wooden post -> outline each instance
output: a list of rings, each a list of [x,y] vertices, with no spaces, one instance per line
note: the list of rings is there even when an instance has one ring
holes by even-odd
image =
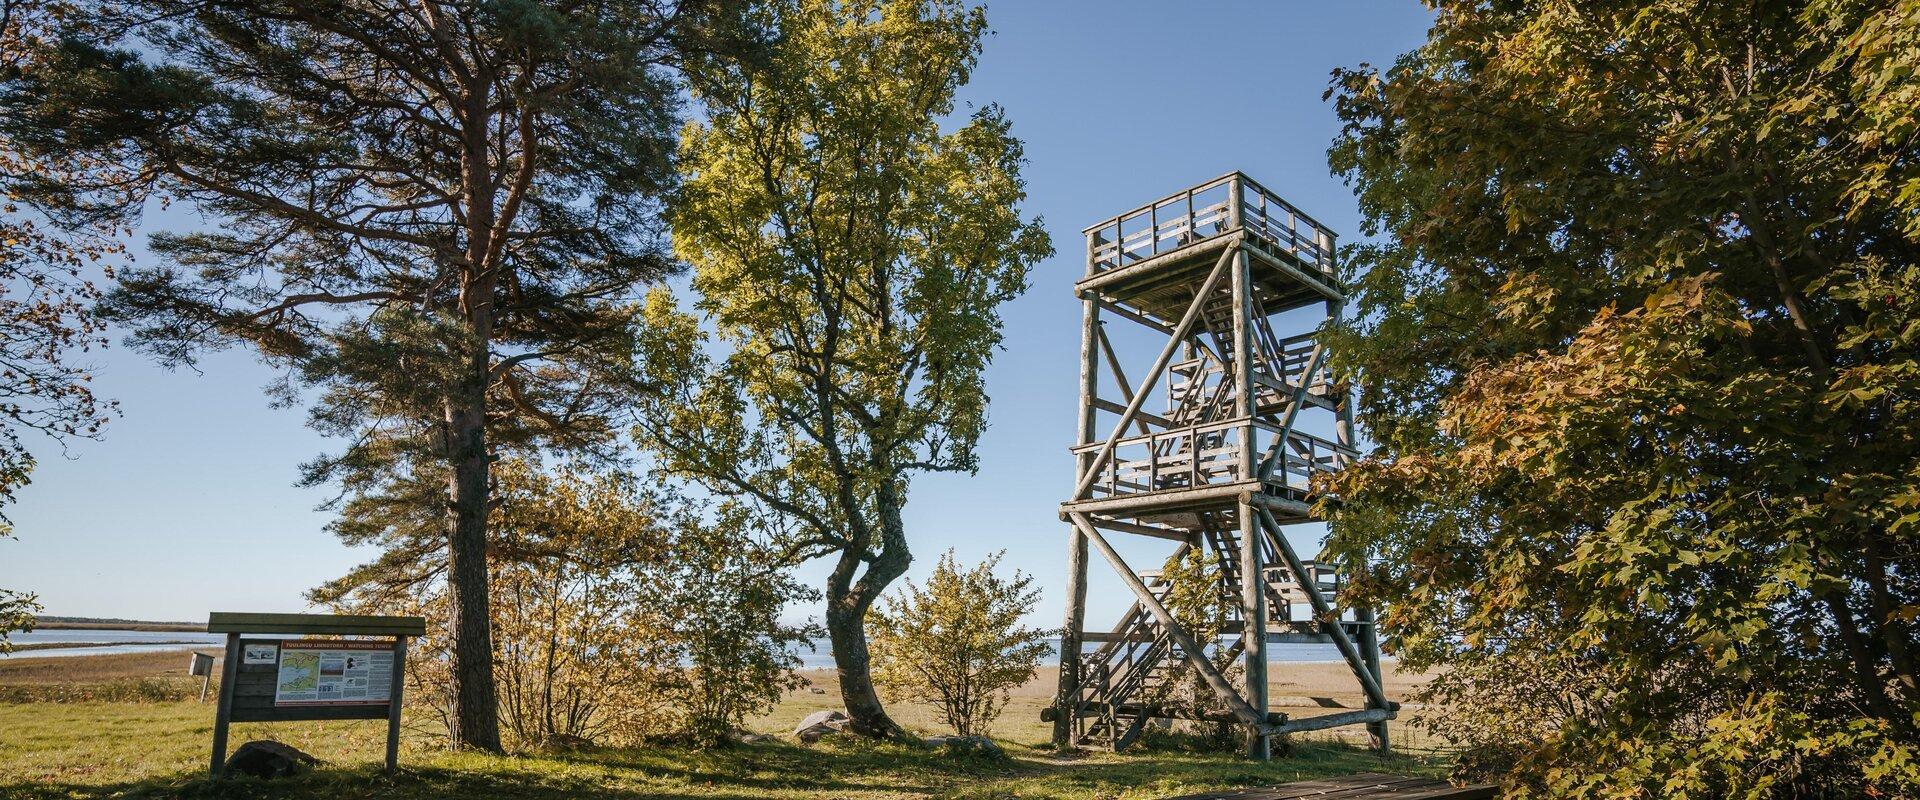
[[[1238,520],[1240,532],[1240,549],[1243,628],[1241,633],[1244,653],[1244,694],[1249,705],[1264,719],[1269,711],[1269,693],[1267,667],[1266,612],[1267,603],[1258,523],[1255,510],[1247,498],[1243,498],[1238,505]],[[1269,738],[1260,726],[1249,726],[1246,741],[1246,757],[1265,761],[1271,757]]]
[[[1384,675],[1375,610],[1370,605],[1360,605],[1355,608],[1355,620],[1361,624],[1359,647],[1362,659],[1376,684],[1384,695]],[[1354,407],[1353,386],[1344,381],[1333,390],[1337,392],[1335,415],[1335,440],[1341,449],[1335,452],[1336,467],[1345,468],[1349,460],[1345,451],[1353,447]],[[1384,719],[1367,723],[1371,748],[1384,755],[1390,751],[1388,722]],[[1338,325],[1343,318],[1343,304],[1329,302],[1329,312],[1334,324]],[[1369,697],[1368,708],[1384,708]]]
[[[1079,679],[1085,617],[1088,542],[1084,533],[1076,526],[1070,526],[1068,602],[1065,623],[1061,636],[1061,654],[1056,716],[1054,721],[1053,742],[1057,748],[1071,747],[1081,690]]]
[[[1255,429],[1253,417],[1257,390],[1254,383],[1255,346],[1251,335],[1253,308],[1250,268],[1247,255],[1243,249],[1236,248],[1231,299],[1235,310],[1232,325],[1234,348],[1233,379],[1235,383],[1235,416],[1242,420],[1240,428],[1240,445],[1237,455],[1237,478],[1244,481],[1253,478],[1256,446],[1254,438]]]
[[[1362,656],[1375,682],[1384,689],[1382,661],[1375,615],[1372,607],[1363,605],[1355,608],[1356,621],[1362,624],[1359,644]],[[1371,748],[1383,755],[1390,752],[1388,722],[1383,719],[1367,723]],[[1368,708],[1383,708],[1370,697],[1368,703]]]
[[[1061,648],[1053,739],[1055,747],[1064,748],[1072,745],[1080,687],[1079,679],[1085,612],[1088,544],[1084,533],[1076,526],[1069,526],[1069,566],[1067,607],[1061,637]],[[1097,434],[1097,408],[1094,402],[1098,393],[1100,330],[1100,306],[1097,295],[1090,292],[1083,297],[1083,318],[1081,350],[1079,445],[1091,444]],[[1078,471],[1083,475],[1091,468],[1093,453],[1082,453],[1078,460]]]
[[[1226,211],[1228,216],[1228,226],[1229,230],[1242,228],[1244,224],[1243,214],[1244,180],[1242,173],[1234,172],[1228,182],[1229,197]]]
[[[1248,496],[1242,494],[1237,507],[1240,536],[1240,567],[1244,694],[1247,702],[1263,719],[1268,711],[1268,700],[1265,587],[1258,525]],[[1232,289],[1234,311],[1232,330],[1234,346],[1235,416],[1241,420],[1236,474],[1241,481],[1254,477],[1256,448],[1254,417],[1257,395],[1254,381],[1255,345],[1252,335],[1253,305],[1250,263],[1244,249],[1236,248]],[[1270,757],[1269,739],[1259,726],[1248,726],[1244,753],[1249,759],[1266,760]]]
[[[225,760],[234,692],[234,684],[241,659],[240,644],[240,633],[227,633],[225,653],[221,672],[222,678],[222,691],[218,699],[209,776],[211,780],[218,780],[221,776]]]
[[[1345,450],[1353,448],[1353,429],[1354,425],[1353,392],[1351,384],[1346,381],[1339,381],[1336,386],[1330,386],[1328,390],[1337,393],[1335,401],[1335,441],[1342,448],[1335,453],[1335,466],[1344,469],[1349,463]],[[1328,309],[1331,325],[1337,327],[1343,322],[1343,303],[1328,301]],[[1303,385],[1308,381],[1303,378]]]
[[[385,772],[390,775],[396,771],[402,712],[405,677],[405,658],[408,646],[408,635],[395,636],[393,665],[389,701],[388,727],[386,748]]]

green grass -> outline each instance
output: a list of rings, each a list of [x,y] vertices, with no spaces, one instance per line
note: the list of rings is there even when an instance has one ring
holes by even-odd
[[[385,732],[383,722],[237,724],[232,742],[269,737],[298,747],[328,762],[309,776],[270,783],[239,778],[214,787],[204,779],[213,718],[213,706],[189,702],[0,703],[0,797],[26,800],[122,797],[346,798],[455,798],[459,800],[676,797],[775,800],[806,798],[1004,798],[1157,797],[1368,771],[1433,775],[1443,768],[1435,761],[1404,756],[1383,759],[1358,748],[1331,742],[1300,743],[1290,756],[1259,764],[1222,755],[1148,751],[1118,755],[1094,753],[1062,757],[1022,742],[1001,740],[1013,758],[1003,762],[955,758],[916,747],[839,738],[808,746],[786,741],[761,743],[710,752],[663,748],[609,749],[554,756],[497,756],[445,752],[425,724],[405,736],[399,775],[384,777],[378,767]],[[771,730],[782,724],[768,719],[755,727]]]

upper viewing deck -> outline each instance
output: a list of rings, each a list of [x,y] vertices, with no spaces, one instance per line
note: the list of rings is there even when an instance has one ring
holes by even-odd
[[[1254,283],[1272,309],[1282,309],[1306,302],[1342,297],[1335,265],[1335,233],[1246,175],[1236,170],[1083,229],[1087,239],[1087,273],[1075,286],[1080,291],[1097,291],[1109,299],[1165,319],[1191,300],[1191,283],[1206,274],[1220,248],[1228,246],[1239,232],[1255,257]]]

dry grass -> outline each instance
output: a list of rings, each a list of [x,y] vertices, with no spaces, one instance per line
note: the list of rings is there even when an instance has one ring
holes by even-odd
[[[39,642],[11,645],[11,650],[16,653],[32,652],[37,650],[76,649],[123,646],[161,647],[171,645],[198,645],[202,643],[189,641],[138,641],[124,642],[109,641],[105,642]]]
[[[57,684],[96,684],[122,680],[149,678],[187,677],[191,650],[55,657],[16,656],[0,660],[0,686],[39,686]],[[219,653],[218,648],[201,648],[202,652]]]
[[[1269,668],[1272,710],[1303,718],[1364,707],[1364,696],[1344,663],[1275,663]],[[1042,668],[1033,680],[1013,691],[1009,705],[990,731],[997,738],[1038,746],[1051,738],[1051,724],[1040,721],[1039,712],[1051,703],[1057,684],[1057,668]],[[803,717],[817,710],[843,708],[838,685],[831,669],[803,670],[801,674],[823,693],[815,694],[808,687],[789,692],[770,714],[753,721],[752,727],[765,732],[786,733]],[[934,706],[917,703],[892,703],[888,708],[898,723],[925,736],[944,733],[944,724]],[[1422,752],[1429,750],[1434,742],[1425,732],[1402,718],[1389,722],[1389,733],[1398,749]],[[1301,735],[1303,741],[1365,744],[1365,728],[1350,727]],[[1392,673],[1387,676],[1388,697],[1403,702],[1410,690],[1431,680],[1431,675]]]
[[[711,753],[661,748],[612,749],[562,755],[487,756],[444,752],[441,733],[416,714],[403,739],[403,774],[389,779],[376,770],[385,729],[381,722],[236,724],[233,743],[264,737],[287,742],[329,762],[306,779],[268,784],[241,780],[216,788],[203,779],[214,705],[140,694],[141,688],[198,686],[198,679],[187,677],[185,652],[0,660],[0,697],[58,699],[61,702],[0,702],[0,797],[29,799],[130,797],[417,798],[458,796],[461,800],[672,797],[780,800],[919,798],[1148,798],[1369,771],[1435,775],[1444,765],[1431,754],[1420,754],[1418,732],[1394,722],[1398,754],[1384,760],[1351,744],[1361,731],[1328,732],[1294,740],[1293,755],[1266,763],[1250,763],[1228,755],[1137,748],[1125,755],[1095,752],[1060,757],[1044,747],[1051,729],[1038,715],[1051,696],[1056,674],[1050,669],[1017,691],[992,733],[1012,757],[1005,761],[962,760],[911,746],[848,740],[801,746],[786,736],[801,716],[841,704],[831,671],[805,672],[819,690],[790,691],[772,712],[749,723],[754,731],[782,735],[780,740]],[[1275,698],[1319,696],[1358,703],[1359,695],[1341,664],[1275,664]],[[889,705],[900,723],[924,735],[943,732],[934,708],[903,701]],[[1313,705],[1277,709],[1301,717],[1338,710]],[[1401,676],[1389,684],[1403,689],[1421,676]]]

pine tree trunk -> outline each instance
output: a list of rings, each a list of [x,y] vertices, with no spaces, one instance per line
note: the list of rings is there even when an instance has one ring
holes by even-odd
[[[451,623],[453,674],[453,712],[452,745],[498,752],[501,748],[493,671],[488,566],[486,560],[489,463],[484,428],[484,382],[449,405],[448,426],[451,443],[452,471],[448,520],[448,594]]]
[[[463,117],[462,183],[467,195],[466,240],[458,307],[469,328],[463,379],[448,402],[448,454],[452,467],[449,516],[448,577],[450,612],[453,622],[453,746],[501,752],[491,634],[489,569],[487,562],[490,454],[486,434],[488,390],[493,380],[490,347],[494,333],[494,294],[499,254],[492,250],[498,187],[489,147],[490,97],[485,79],[468,86]]]

